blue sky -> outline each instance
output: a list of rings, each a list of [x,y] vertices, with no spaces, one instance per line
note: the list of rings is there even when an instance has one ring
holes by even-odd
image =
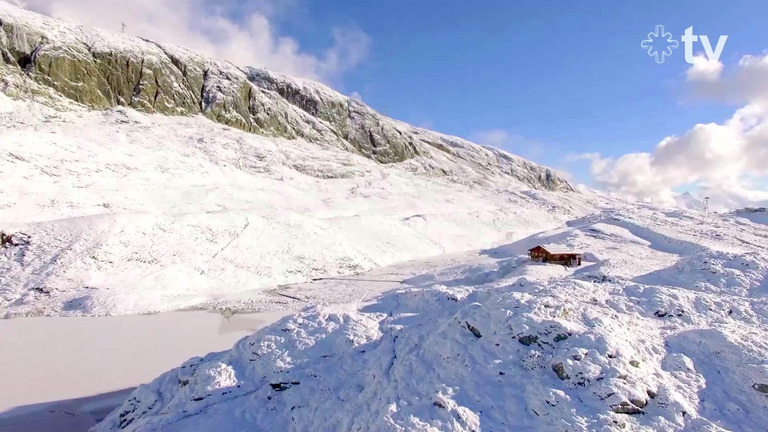
[[[731,115],[735,107],[688,98],[683,84],[686,67],[681,46],[664,64],[658,65],[638,46],[641,40],[660,23],[679,40],[685,28],[692,25],[696,34],[708,34],[713,41],[721,34],[729,35],[721,60],[725,64],[735,63],[745,53],[761,54],[768,45],[768,26],[764,25],[768,4],[755,1],[640,2],[506,1],[409,1],[367,2],[302,0],[292,14],[284,14],[277,23],[281,31],[297,39],[306,50],[321,50],[330,44],[328,28],[338,24],[359,26],[373,40],[366,60],[333,83],[341,92],[359,92],[366,103],[391,117],[471,139],[484,131],[501,129],[516,137],[504,145],[508,150],[572,172],[581,181],[590,183],[585,163],[565,163],[564,154],[597,152],[609,157],[636,151],[650,151],[664,136],[681,134],[699,122],[721,121]]]

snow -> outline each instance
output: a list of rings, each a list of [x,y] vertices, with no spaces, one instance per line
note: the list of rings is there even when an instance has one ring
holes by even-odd
[[[734,216],[746,219],[754,223],[760,223],[758,224],[768,225],[768,213],[764,212],[758,213],[735,213]]]
[[[412,173],[444,178],[453,183],[465,185],[503,187],[512,179],[534,188],[571,191],[572,186],[554,171],[499,149],[481,146],[459,138],[419,128],[385,117],[359,101],[351,99],[321,84],[253,68],[240,68],[230,63],[207,58],[180,47],[161,44],[125,34],[117,34],[56,20],[2,3],[0,15],[8,30],[8,49],[13,52],[49,56],[59,59],[72,58],[86,61],[83,66],[97,67],[96,63],[123,64],[143,71],[138,80],[148,80],[150,86],[159,85],[160,92],[136,93],[120,85],[105,94],[97,91],[90,79],[111,81],[108,75],[124,73],[113,68],[102,77],[103,71],[82,82],[67,82],[67,89],[59,88],[60,82],[41,81],[35,70],[26,74],[13,66],[5,68],[5,87],[12,93],[66,110],[74,105],[67,97],[103,108],[119,105],[136,107],[145,112],[162,112],[182,115],[202,112],[220,122],[274,136],[302,137],[320,147],[334,147],[384,163],[400,162],[401,168]],[[81,88],[86,85],[92,94],[85,100],[72,92],[73,88]],[[253,107],[258,107],[260,114],[253,113]],[[323,171],[311,167],[316,174]],[[245,91],[249,100],[243,100]]]
[[[10,98],[4,94],[0,92],[0,113],[5,113],[13,111],[15,108],[15,102]]]
[[[768,381],[768,277],[765,248],[768,228],[734,219],[686,211],[667,211],[641,204],[618,210],[607,209],[502,246],[445,258],[400,265],[410,273],[396,288],[362,302],[305,309],[238,342],[231,351],[193,358],[138,390],[94,430],[243,430],[504,430],[571,431],[575,430],[760,431],[768,421],[768,399],[762,390]],[[546,240],[578,247],[594,260],[576,268],[530,262],[524,254],[528,246]],[[381,276],[380,271],[356,277],[371,280]]]
[[[409,163],[384,166],[342,150],[245,134],[202,119],[150,116],[123,109],[100,112],[80,110],[60,111],[3,98],[0,122],[15,125],[0,132],[1,217],[3,233],[27,233],[30,241],[3,249],[0,277],[4,316],[125,314],[184,308],[251,310],[306,309],[237,342],[233,350],[193,358],[137,389],[94,430],[235,430],[257,426],[267,430],[611,430],[762,430],[768,410],[763,385],[768,384],[768,327],[767,227],[737,216],[658,208],[650,204],[625,202],[593,192],[560,193],[532,190],[516,183],[486,187],[464,185],[410,170]],[[15,411],[17,419],[40,415],[40,410],[78,413],[76,425],[90,424],[126,393],[82,400],[74,398],[129,388],[212,346],[169,332],[178,320],[143,328],[154,316],[129,316],[140,337],[109,338],[105,323],[67,327],[78,320],[120,320],[124,318],[24,318],[1,323],[25,328],[3,333],[2,351],[25,354],[3,358],[2,369],[14,388],[25,388],[5,406],[63,401],[36,411]],[[584,252],[584,266],[568,267],[528,262],[527,249],[539,244],[555,244]],[[100,360],[85,361],[51,341],[73,348],[72,340],[50,333],[59,328],[68,335],[83,335]],[[51,357],[30,348],[35,326],[38,319],[45,335],[39,346],[56,353],[67,373],[53,372]],[[151,371],[117,349],[93,344],[92,340],[116,340],[120,348],[167,358],[145,361]],[[194,329],[185,319],[177,329]],[[145,347],[160,340],[162,348]]]
[[[581,195],[534,191],[514,180],[469,186],[413,170],[413,162],[384,165],[340,149],[320,147],[310,143],[261,137],[219,125],[201,117],[171,117],[143,114],[124,108],[98,112],[76,108],[59,112],[35,103],[3,99],[0,120],[0,173],[4,180],[0,193],[0,232],[29,234],[30,244],[0,252],[0,317],[51,315],[103,315],[153,312],[192,308],[224,302],[234,296],[248,298],[247,311],[288,309],[287,299],[273,291],[283,285],[306,282],[315,277],[352,274],[404,261],[475,249],[550,228],[594,209]]]
[[[355,121],[374,121],[389,132],[414,135],[426,146],[421,157],[384,165],[349,151],[323,122],[274,95],[274,106],[329,141],[319,144],[251,135],[198,117],[149,116],[123,107],[98,112],[61,100],[55,108],[0,95],[0,317],[13,319],[0,321],[0,430],[83,430],[119,404],[93,431],[325,430],[442,431],[520,430],[541,431],[765,431],[768,414],[768,227],[759,214],[703,214],[690,194],[679,196],[682,209],[664,208],[591,191],[553,192],[530,188],[553,180],[552,172],[516,156],[380,117],[357,102]],[[187,50],[62,24],[0,3],[0,10],[33,33],[57,36],[55,50],[86,40],[95,49],[166,61],[168,55],[198,58]],[[209,72],[210,97],[228,97],[215,88],[235,85],[241,75],[301,88],[303,94],[328,102],[347,98],[319,84],[220,63]],[[526,252],[540,243],[583,252],[583,266],[570,267],[529,261]],[[301,310],[261,329],[286,311],[250,319],[239,312]],[[212,309],[222,312],[166,312],[154,315],[130,315],[182,309]],[[230,350],[199,356],[235,344]]]
[[[35,427],[45,431],[45,424],[57,424],[57,430],[65,430],[63,422],[74,431],[82,431],[95,424],[94,416],[101,418],[125,400],[132,389],[197,353],[222,350],[229,347],[240,338],[282,317],[286,312],[235,315],[225,319],[220,313],[197,312],[172,312],[153,315],[128,315],[116,317],[82,317],[76,318],[42,317],[0,320],[0,381],[4,390],[0,393],[0,430],[29,430]]]

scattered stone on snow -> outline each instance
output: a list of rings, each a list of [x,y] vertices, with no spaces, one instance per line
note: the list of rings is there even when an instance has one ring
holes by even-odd
[[[5,248],[9,248],[18,246],[29,245],[31,240],[29,235],[21,232],[13,233],[8,234],[4,232],[0,232],[0,247]]]
[[[465,321],[465,324],[468,330],[477,338],[481,338],[482,336],[481,332],[475,327],[471,325],[468,321]]]
[[[613,412],[619,414],[636,415],[641,414],[645,414],[645,411],[634,405],[629,402],[624,401],[617,405],[612,407]]]
[[[301,383],[298,381],[292,381],[290,382],[286,382],[270,383],[271,388],[276,391],[284,391],[290,388],[295,385],[299,385]]]
[[[533,344],[538,344],[539,339],[538,336],[532,335],[527,335],[519,338],[518,337],[518,341],[522,344],[526,346],[529,346]]]
[[[554,364],[552,366],[553,371],[555,372],[559,379],[563,380],[564,381],[570,379],[570,377],[565,371],[564,364],[561,362]]]

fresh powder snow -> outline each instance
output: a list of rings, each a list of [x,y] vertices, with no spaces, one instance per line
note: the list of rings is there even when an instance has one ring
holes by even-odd
[[[239,341],[232,350],[192,359],[137,390],[94,431],[133,430],[202,431],[209,430],[454,430],[459,431],[504,430],[572,431],[576,430],[761,431],[768,422],[768,343],[765,338],[768,313],[765,243],[768,231],[763,225],[747,225],[733,217],[634,205],[621,210],[605,210],[502,246],[471,253],[404,280],[391,291],[359,304],[309,308]],[[531,262],[524,253],[532,244],[555,243],[585,251],[585,264],[579,268]]]
[[[556,226],[577,215],[587,214],[594,207],[579,195],[537,191],[509,179],[495,187],[464,185],[412,171],[410,163],[385,165],[340,149],[324,148],[299,140],[265,138],[217,124],[202,117],[173,117],[143,114],[124,107],[102,112],[75,108],[63,112],[30,101],[14,101],[0,94],[0,124],[14,126],[0,129],[0,174],[5,179],[0,190],[0,231],[29,235],[30,243],[5,250],[0,257],[0,317],[50,315],[100,315],[154,312],[223,304],[233,295],[247,296],[249,311],[293,308],[291,300],[274,292],[276,287],[321,277],[359,272],[407,260],[474,249]]]

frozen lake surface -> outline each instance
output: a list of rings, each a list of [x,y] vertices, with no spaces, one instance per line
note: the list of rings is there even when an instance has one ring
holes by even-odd
[[[286,315],[289,311],[233,315],[229,320],[218,313],[200,311],[172,312],[149,315],[129,315],[109,317],[36,317],[0,321],[0,426],[0,431],[53,430],[85,430],[124,400],[133,388],[180,364],[191,357],[231,348],[236,341]]]

